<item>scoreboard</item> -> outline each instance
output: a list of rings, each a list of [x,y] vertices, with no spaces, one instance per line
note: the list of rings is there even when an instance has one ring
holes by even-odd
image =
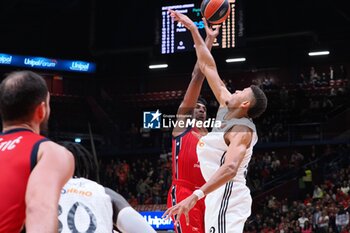
[[[191,34],[181,23],[173,21],[168,12],[169,9],[175,10],[187,15],[197,26],[202,37],[205,38],[205,28],[200,9],[201,1],[191,2],[186,2],[182,4],[172,4],[167,1],[163,1],[166,2],[161,7],[161,18],[160,22],[161,26],[161,39],[160,44],[161,54],[174,54],[174,53],[190,51],[194,50],[194,45]],[[228,19],[221,25],[220,32],[213,45],[213,48],[222,48],[220,49],[240,47],[244,45],[244,13],[242,3],[240,2],[244,0],[229,0],[231,10]]]

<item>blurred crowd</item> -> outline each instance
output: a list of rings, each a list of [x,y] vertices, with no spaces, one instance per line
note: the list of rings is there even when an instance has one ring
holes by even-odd
[[[104,158],[99,161],[100,165],[100,175],[102,184],[115,190],[124,196],[133,206],[149,204],[165,204],[168,191],[172,181],[171,172],[172,166],[171,155],[171,151],[165,151],[159,155],[146,155],[142,158],[130,156],[122,159],[108,158]],[[248,168],[247,183],[253,195],[260,194],[272,187],[279,182],[297,177],[304,177],[306,170],[311,169],[315,172],[313,178],[310,182],[315,182],[319,180],[316,174],[323,172],[320,169],[338,154],[338,148],[329,145],[325,146],[322,145],[318,146],[313,145],[294,148],[291,147],[273,150],[261,149],[256,149]],[[310,193],[310,185],[306,182],[299,186],[301,194]]]
[[[144,204],[162,204],[166,203],[167,193],[171,183],[171,162],[168,158],[168,154],[163,154],[159,157],[145,156],[141,159],[108,159],[100,160],[100,176],[102,184],[116,191],[125,197],[129,202],[133,206]]]
[[[245,233],[262,232],[266,233],[271,232],[277,233],[298,232],[317,232],[324,233],[332,232],[341,233],[350,231],[349,219],[350,203],[350,165],[348,155],[350,151],[350,146],[346,145],[331,152],[332,158],[328,158],[327,163],[319,164],[319,171],[323,171],[322,178],[319,183],[313,179],[311,189],[305,191],[298,197],[286,198],[277,198],[273,195],[267,195],[264,201],[260,203],[255,213],[248,219],[245,229]]]

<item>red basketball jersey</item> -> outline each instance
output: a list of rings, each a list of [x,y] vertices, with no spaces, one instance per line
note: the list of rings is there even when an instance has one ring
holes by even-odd
[[[40,143],[47,140],[47,139],[26,129],[21,129],[17,128],[0,134],[0,232],[13,233],[18,233],[21,229],[24,223],[25,217],[25,196],[26,188],[29,176],[37,161],[37,154]]]
[[[197,155],[196,150],[198,141],[201,136],[196,128],[189,128],[180,135],[176,137],[173,137],[172,142],[172,157],[173,161],[172,170],[172,175],[173,181],[179,180],[183,180],[188,182],[193,185],[197,188],[202,186],[205,182],[201,172]]]

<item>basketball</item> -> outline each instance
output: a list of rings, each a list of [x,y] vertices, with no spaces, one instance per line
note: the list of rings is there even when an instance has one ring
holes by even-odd
[[[201,6],[201,10],[202,16],[207,19],[206,20],[212,24],[220,24],[226,20],[230,12],[230,8],[229,1],[227,0],[203,0]]]

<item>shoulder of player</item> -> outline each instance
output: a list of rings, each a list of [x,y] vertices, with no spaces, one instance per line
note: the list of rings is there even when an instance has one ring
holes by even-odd
[[[103,186],[105,190],[105,193],[111,197],[112,199],[115,198],[116,194],[117,193],[113,190],[107,187]]]
[[[240,143],[249,144],[251,140],[252,136],[252,129],[245,125],[235,125],[225,134],[225,138],[230,141],[240,142]]]
[[[111,200],[113,207],[113,208],[117,207],[118,200],[120,196],[118,193],[111,189],[107,187],[104,187],[103,185],[105,192],[105,194],[109,196]]]
[[[173,139],[174,139],[185,136],[186,134],[190,132],[192,128],[190,127],[186,127],[188,128],[182,127],[177,126],[175,127],[174,128],[172,132],[172,135]]]
[[[69,157],[74,158],[71,152],[64,147],[54,142],[50,141],[45,141],[40,144],[38,153],[39,157],[39,160],[44,153],[49,153],[54,155],[63,156],[61,157],[65,156]]]
[[[251,128],[245,125],[244,125],[239,124],[235,125],[230,129],[228,133],[234,134],[235,133],[251,133],[253,132]]]

